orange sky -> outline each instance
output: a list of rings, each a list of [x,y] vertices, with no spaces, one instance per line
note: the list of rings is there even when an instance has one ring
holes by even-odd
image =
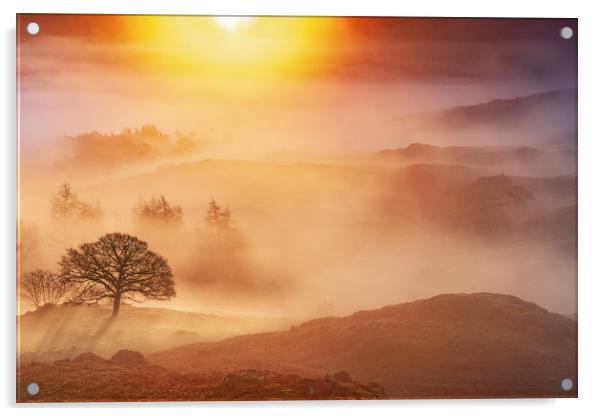
[[[255,147],[337,151],[348,149],[381,148],[392,140],[377,134],[385,121],[409,113],[516,96],[575,85],[574,45],[555,36],[558,26],[577,23],[571,20],[503,19],[322,18],[254,17],[241,22],[205,17],[170,16],[20,15],[18,24],[21,137],[22,150],[35,149],[54,138],[94,130],[108,132],[152,122],[167,131],[192,130],[226,140],[237,138],[243,148]],[[37,36],[28,36],[24,29],[29,21],[39,22],[41,30]]]

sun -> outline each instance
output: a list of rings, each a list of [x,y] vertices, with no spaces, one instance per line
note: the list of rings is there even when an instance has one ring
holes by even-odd
[[[225,30],[229,32],[234,32],[238,31],[241,27],[251,19],[250,17],[226,16],[221,16],[217,17],[213,17],[214,20],[218,27]]]
[[[128,26],[129,37],[143,45],[148,53],[141,57],[140,63],[209,82],[212,88],[221,88],[232,91],[243,88],[251,88],[250,84],[265,85],[261,81],[268,81],[294,79],[319,70],[321,66],[310,64],[324,57],[324,50],[330,50],[337,35],[342,30],[329,20],[308,17],[294,18],[271,16],[254,17],[240,16],[172,16],[168,17],[146,16],[137,20],[136,24]],[[233,83],[240,80],[245,82]]]

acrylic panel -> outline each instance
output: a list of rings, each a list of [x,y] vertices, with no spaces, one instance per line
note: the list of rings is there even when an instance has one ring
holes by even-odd
[[[17,402],[185,401],[560,397],[577,397],[577,19],[147,16],[22,14],[17,16],[18,155]]]

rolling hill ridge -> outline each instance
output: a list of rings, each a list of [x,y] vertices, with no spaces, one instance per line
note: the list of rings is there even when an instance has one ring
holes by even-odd
[[[193,344],[151,354],[149,360],[157,365],[184,370],[211,371],[218,369],[236,370],[250,368],[317,376],[344,368],[359,379],[381,383],[390,397],[483,397],[576,395],[576,390],[567,393],[560,391],[560,381],[567,376],[576,381],[577,325],[574,321],[512,296],[481,293],[441,295],[428,299],[360,312],[341,318],[330,317],[313,320],[284,331],[236,337],[219,342]]]

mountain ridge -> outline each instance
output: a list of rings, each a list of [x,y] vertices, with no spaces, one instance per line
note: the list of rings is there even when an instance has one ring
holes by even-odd
[[[395,121],[400,121],[410,117],[433,115],[449,112],[450,113],[459,112],[471,109],[483,109],[489,106],[502,106],[515,103],[532,103],[547,99],[563,99],[570,96],[572,99],[572,94],[576,94],[576,90],[569,88],[561,88],[527,95],[508,98],[498,98],[483,102],[474,104],[457,105],[441,110],[430,111],[411,113],[392,119]]]
[[[453,142],[465,144],[501,144],[520,146],[527,140],[530,145],[543,148],[560,150],[564,149],[577,150],[577,95],[575,89],[562,89],[505,99],[497,99],[476,104],[455,106],[440,110],[402,115],[389,121],[388,127],[394,131],[394,136],[406,142],[427,140],[429,142],[439,144]]]

